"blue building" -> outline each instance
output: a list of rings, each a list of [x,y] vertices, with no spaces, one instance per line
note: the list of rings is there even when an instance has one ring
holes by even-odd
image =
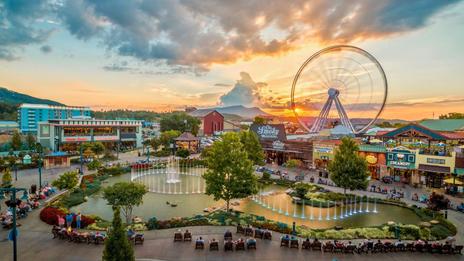
[[[42,104],[21,104],[18,110],[18,120],[20,131],[23,133],[32,133],[36,134],[38,125],[39,121],[40,122],[57,119],[67,119],[79,117],[91,117],[91,109],[88,107],[78,107],[58,106]]]

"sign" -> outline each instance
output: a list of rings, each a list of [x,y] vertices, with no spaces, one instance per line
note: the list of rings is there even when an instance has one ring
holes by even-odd
[[[64,140],[64,142],[82,142],[89,141],[92,139],[89,137],[65,137]]]
[[[32,159],[30,155],[26,154],[23,158],[23,164],[31,164]]]
[[[391,167],[402,169],[412,169],[414,168],[414,164],[409,163],[411,162],[395,161],[388,161],[387,165]]]
[[[277,140],[272,143],[272,147],[275,149],[283,150],[285,148],[285,144],[282,142],[278,140]]]
[[[255,132],[258,136],[260,140],[276,140],[285,141],[286,137],[285,128],[283,124],[252,124],[250,128],[251,131]]]
[[[16,235],[16,239],[18,238],[19,234],[19,233],[18,229],[11,229],[9,233],[8,234],[8,238],[10,241],[14,241],[13,240],[14,235]],[[14,232],[15,230],[15,234],[13,234]]]
[[[314,147],[314,151],[316,152],[323,153],[333,153],[333,148],[329,147]]]
[[[431,158],[427,158],[427,163],[432,164],[439,164],[444,165],[445,163],[445,159]]]
[[[371,155],[367,155],[369,156],[366,156],[366,161],[370,164],[376,164],[378,160],[375,156]]]

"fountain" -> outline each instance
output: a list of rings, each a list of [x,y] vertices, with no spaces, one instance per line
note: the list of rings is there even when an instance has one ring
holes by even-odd
[[[354,212],[352,213],[357,214],[357,199],[355,194],[354,199]]]
[[[313,220],[314,219],[313,212],[314,207],[311,205],[310,212],[310,220]]]
[[[305,202],[303,199],[302,206],[302,213],[301,218],[304,219],[305,219]]]
[[[288,216],[289,215],[288,210],[288,201],[286,201],[286,210],[285,215]]]
[[[319,216],[318,220],[321,221],[322,219],[322,201],[320,201],[319,206]]]
[[[361,196],[359,206],[359,211],[357,212],[362,213],[363,213],[362,206],[362,202],[363,198]]]
[[[297,215],[296,209],[298,205],[296,203],[294,204],[293,213],[293,217],[295,217],[296,219]]]
[[[343,202],[342,200],[340,203],[340,219],[343,219],[344,218],[343,213],[343,205],[344,207]]]
[[[367,196],[366,201],[366,208],[365,212],[367,213],[371,212],[369,210],[369,199]]]
[[[281,209],[282,205],[281,202],[282,204],[282,200],[283,199],[279,198],[279,208],[278,213],[281,214],[282,214],[282,207]]]
[[[335,201],[334,210],[333,220],[337,220],[337,205]]]
[[[374,199],[374,208],[373,212],[375,213],[379,213],[377,212],[377,208],[376,201],[377,201],[375,197]]]
[[[330,220],[330,214],[329,207],[330,209],[329,201],[327,201],[327,206],[326,211],[327,209],[326,216],[326,220]]]

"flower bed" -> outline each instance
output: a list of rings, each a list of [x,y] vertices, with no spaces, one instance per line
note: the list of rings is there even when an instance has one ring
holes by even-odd
[[[58,225],[58,216],[62,216],[64,218],[66,214],[66,210],[60,208],[48,206],[42,209],[39,216],[42,221],[50,225]],[[95,218],[84,215],[81,215],[81,228],[84,228],[91,224],[95,223]],[[72,223],[72,227],[76,227],[76,218],[75,216]]]

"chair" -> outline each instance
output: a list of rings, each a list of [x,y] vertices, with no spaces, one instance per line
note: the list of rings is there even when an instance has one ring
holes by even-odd
[[[264,234],[262,230],[260,229],[256,229],[254,233],[254,237],[257,238],[263,239]]]
[[[394,252],[396,249],[394,245],[390,242],[386,242],[385,244],[384,242],[384,252]]]
[[[264,231],[264,240],[272,240],[272,233],[270,231],[266,231],[265,233]]]
[[[313,251],[314,250],[320,251],[322,250],[322,246],[321,242],[317,241],[313,242],[311,247]]]
[[[354,245],[349,245],[345,247],[344,252],[347,253],[354,254],[355,250],[356,250],[356,246]]]
[[[324,244],[323,248],[323,252],[334,252],[334,245],[331,243],[327,243],[325,244]]]
[[[88,242],[88,235],[83,233],[82,234],[78,234],[77,237],[76,242],[79,243],[84,243]]]
[[[183,241],[183,238],[181,233],[180,232],[176,232],[174,235],[174,242],[181,241],[179,242]]]
[[[210,251],[216,250],[217,252],[219,249],[219,242],[215,241],[216,242],[210,242]]]
[[[421,244],[416,244],[414,247],[416,252],[423,252],[423,250],[424,246]]]
[[[302,249],[310,250],[311,248],[311,243],[308,239],[308,241],[303,241],[302,244]]]
[[[253,229],[249,227],[245,228],[245,236],[253,236]]]
[[[245,234],[245,230],[243,226],[239,224],[238,226],[237,224],[237,232],[235,233],[240,234]]]
[[[232,240],[232,233],[228,231],[224,234],[224,241]]]
[[[442,245],[440,244],[436,244],[438,245],[433,245],[431,249],[431,253],[441,253],[442,251]]]
[[[373,253],[378,253],[385,252],[385,245],[381,243],[376,243],[374,246]],[[366,252],[367,254],[367,251]]]
[[[282,237],[280,246],[283,247],[281,246],[288,247],[289,247],[290,241],[291,240],[283,238]]]
[[[256,242],[250,243],[251,242],[247,243],[247,247],[248,251],[249,249],[253,249],[256,250]]]
[[[462,254],[463,245],[457,245],[452,249],[452,253],[455,254]]]
[[[136,234],[134,237],[134,245],[140,244],[143,245],[144,241],[144,235],[142,234]],[[191,239],[190,240],[191,242]]]
[[[53,226],[52,231],[51,230],[53,237],[53,239],[59,237],[59,234],[60,228],[56,226]]]
[[[290,243],[290,248],[294,248],[299,249],[299,240],[297,239],[293,240],[291,240]]]
[[[394,251],[397,252],[395,251],[399,252],[403,252],[406,251],[406,248],[404,244],[400,244],[396,245]]]
[[[334,248],[334,253],[343,253],[345,249],[345,246],[344,245],[339,243],[340,244],[336,244]]]
[[[200,241],[196,241],[195,244],[195,249],[204,249],[204,242]]]
[[[236,251],[243,250],[245,250],[245,242],[241,241],[237,242],[235,247]]]
[[[414,244],[412,243],[407,243],[405,249],[406,247],[406,251],[414,252],[415,250]]]
[[[192,234],[189,232],[185,232],[184,234],[183,241],[192,241]]]
[[[99,245],[100,243],[103,244],[105,240],[105,238],[101,236],[96,236],[94,241],[96,245]]]
[[[229,251],[233,251],[233,242],[231,241],[226,241],[224,244],[224,250],[225,252]]]
[[[444,244],[446,245],[443,245],[441,252],[443,254],[448,254],[452,253],[452,245],[448,244]]]
[[[432,251],[432,245],[427,243],[427,244],[424,245],[423,248],[422,252],[426,252],[431,253]]]

